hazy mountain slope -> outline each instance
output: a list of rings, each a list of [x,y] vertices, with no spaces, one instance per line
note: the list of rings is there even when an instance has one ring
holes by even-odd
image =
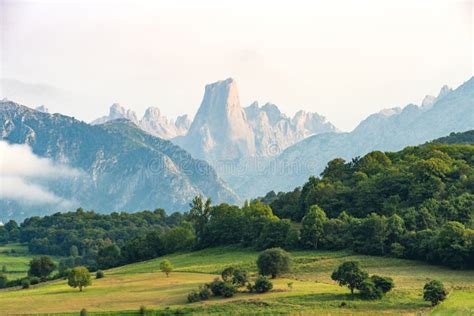
[[[153,136],[141,130],[130,121],[120,120],[93,126],[59,114],[50,115],[10,102],[1,102],[0,107],[0,133],[3,139],[10,143],[29,144],[36,155],[51,158],[55,161],[60,161],[83,172],[85,176],[71,180],[68,184],[50,183],[49,188],[59,196],[77,201],[77,206],[104,211],[151,209],[159,207],[165,208],[169,211],[178,210],[186,210],[191,199],[198,194],[209,196],[215,201],[237,202],[237,197],[217,175],[213,168],[204,161],[193,159],[190,154],[172,143]],[[2,201],[2,210],[6,210],[10,217],[23,217],[55,210],[52,206],[38,207],[31,206],[23,207],[10,201]]]
[[[402,109],[395,109],[371,115],[365,120],[351,133],[331,133],[312,136],[288,148],[280,155],[274,158],[265,169],[248,180],[241,183],[235,183],[235,189],[242,198],[254,197],[258,195],[262,195],[271,190],[280,191],[288,191],[301,184],[311,175],[319,175],[329,160],[339,157],[347,160],[367,153],[374,150],[395,151],[409,145],[416,145],[455,132],[467,131],[474,128],[474,77],[455,90],[444,95],[437,99],[435,103],[428,107],[419,107],[415,105],[409,105]]]

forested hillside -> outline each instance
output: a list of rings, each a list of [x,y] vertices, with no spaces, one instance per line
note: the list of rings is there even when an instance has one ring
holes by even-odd
[[[462,133],[452,133],[448,136],[437,139],[432,142],[434,142],[450,144],[474,144],[474,130],[473,130]]]

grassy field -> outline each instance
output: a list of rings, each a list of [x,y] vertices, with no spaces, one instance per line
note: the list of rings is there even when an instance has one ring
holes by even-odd
[[[7,269],[7,274],[8,279],[15,279],[20,278],[26,276],[29,267],[29,263],[33,256],[28,253],[28,247],[17,244],[9,244],[5,245],[0,245],[0,269],[5,265]]]
[[[474,315],[474,271],[456,271],[406,260],[354,255],[348,252],[303,251],[292,252],[293,262],[293,272],[275,280],[272,292],[264,294],[238,293],[235,297],[228,299],[216,298],[200,303],[187,304],[186,297],[188,293],[202,284],[210,281],[226,267],[231,266],[243,268],[251,272],[253,278],[256,273],[255,259],[259,253],[253,251],[230,247],[209,249],[197,252],[165,256],[175,265],[175,270],[168,279],[158,268],[161,258],[108,270],[104,279],[94,280],[92,286],[81,293],[76,289],[69,288],[64,280],[53,282],[26,290],[7,290],[0,291],[1,314],[19,314],[58,313],[72,315],[85,308],[90,312],[96,312],[103,315],[127,314],[137,314],[139,307],[143,305],[158,315],[177,312],[199,314],[209,313],[220,314],[266,314],[365,315],[372,314],[395,315],[420,315],[432,313],[436,315]],[[340,287],[329,278],[331,273],[342,261],[356,260],[372,274],[378,274],[392,277],[397,287],[380,301],[365,301],[351,297],[347,288]],[[431,279],[440,279],[451,290],[448,299],[433,310],[430,305],[422,300],[422,288],[425,282]],[[292,290],[288,286],[288,282],[293,282]],[[341,308],[341,302],[345,302],[345,306]]]

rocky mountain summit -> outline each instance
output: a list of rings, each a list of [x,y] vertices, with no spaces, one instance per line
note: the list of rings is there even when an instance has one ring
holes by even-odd
[[[164,116],[162,116],[159,109],[155,107],[150,107],[145,111],[144,115],[140,120],[134,111],[126,109],[116,102],[109,108],[109,115],[101,117],[91,122],[92,125],[102,124],[117,119],[126,119],[132,122],[145,131],[155,136],[165,139],[169,139],[186,134],[189,128],[191,123],[187,115],[180,116],[174,121],[170,120]]]
[[[246,158],[259,157],[273,157],[289,146],[311,135],[329,132],[335,132],[336,128],[323,117],[316,113],[308,113],[300,110],[292,119],[288,117],[280,111],[276,105],[267,102],[261,108],[256,101],[246,108],[242,108],[239,97],[236,81],[231,78],[213,83],[206,86],[204,96],[199,109],[186,136],[176,138],[174,141],[197,157],[204,159],[212,163],[218,163],[222,161],[238,161]]]

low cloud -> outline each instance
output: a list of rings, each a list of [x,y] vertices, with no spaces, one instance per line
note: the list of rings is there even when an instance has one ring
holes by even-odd
[[[28,145],[10,144],[4,141],[0,141],[0,199],[8,200],[12,200],[22,204],[41,205],[50,205],[62,209],[66,209],[72,207],[74,203],[53,193],[45,184],[45,183],[66,178],[72,178],[80,176],[80,172],[63,164],[56,163],[50,159],[40,157],[35,155]]]

